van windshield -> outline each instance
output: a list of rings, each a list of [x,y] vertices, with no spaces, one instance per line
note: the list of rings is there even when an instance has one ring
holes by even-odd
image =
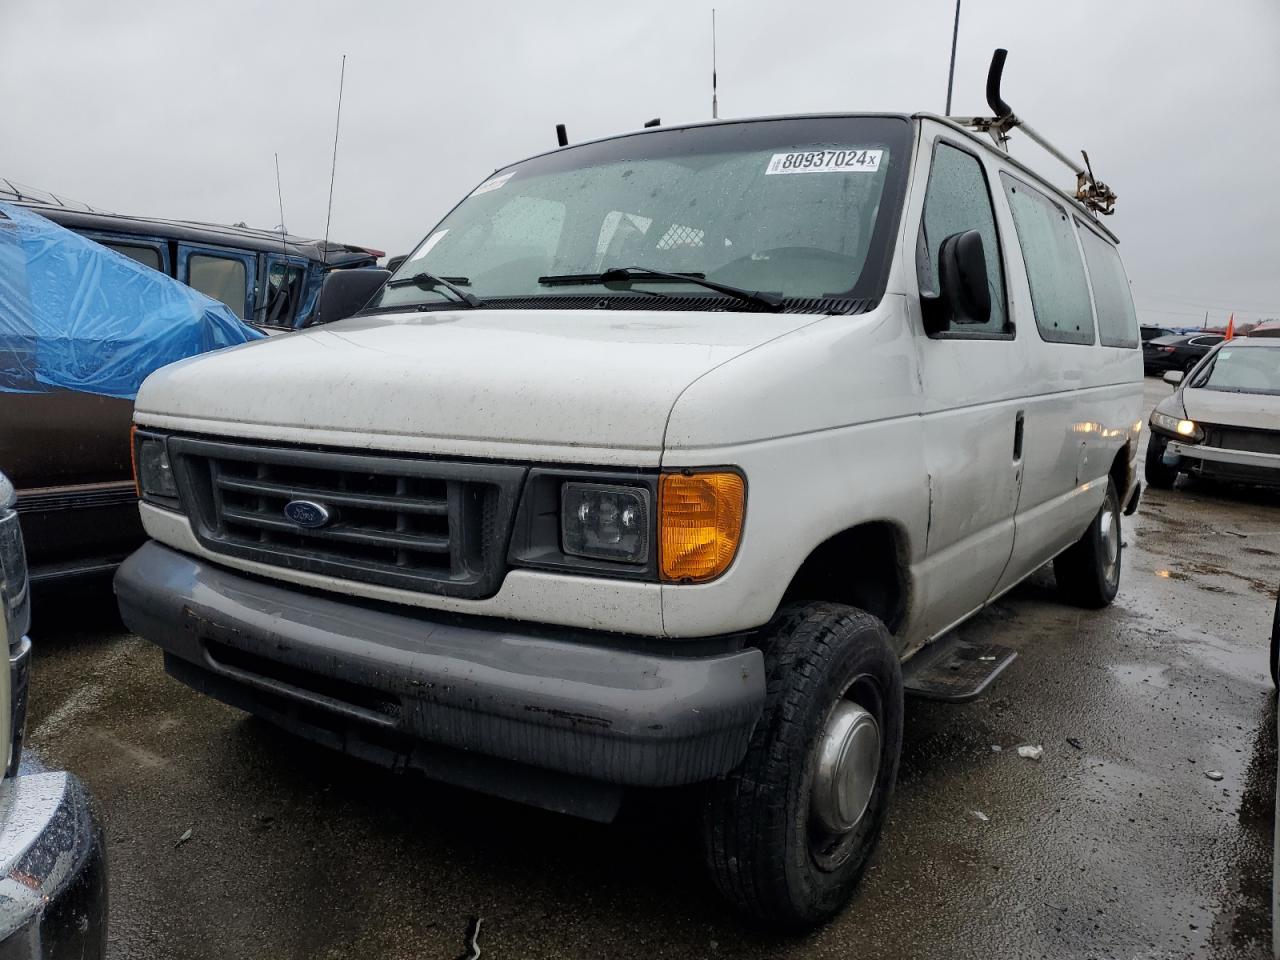
[[[607,281],[596,276],[612,269],[628,267],[691,275],[724,285],[796,299],[874,298],[882,294],[910,158],[910,123],[903,117],[817,117],[728,123],[642,133],[566,148],[502,169],[483,182],[430,233],[365,310],[446,306],[454,296],[440,283],[395,283],[422,274],[449,280],[490,307],[563,304],[566,297],[584,297],[586,305],[624,297],[643,301],[647,308],[752,309],[751,303],[688,281],[639,276]]]

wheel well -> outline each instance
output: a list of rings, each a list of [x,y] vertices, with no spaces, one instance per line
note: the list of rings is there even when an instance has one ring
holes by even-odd
[[[906,609],[907,589],[905,541],[895,526],[887,521],[875,521],[850,528],[826,540],[811,552],[794,576],[784,594],[783,603],[822,601],[844,603],[860,608],[882,620],[891,632],[895,632],[901,623]]]
[[[1117,454],[1111,466],[1109,474],[1116,487],[1119,498],[1123,501],[1128,491],[1132,473],[1130,454],[1132,441],[1127,441]]]

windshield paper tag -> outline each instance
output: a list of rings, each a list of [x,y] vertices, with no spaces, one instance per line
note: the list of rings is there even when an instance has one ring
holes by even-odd
[[[514,175],[514,171],[509,173],[493,178],[483,183],[474,190],[471,195],[475,196],[499,189]]]
[[[883,150],[868,150],[848,149],[844,150],[822,150],[774,154],[766,167],[766,175],[781,174],[828,172],[876,172],[879,168]]]
[[[410,259],[412,261],[416,261],[425,257],[438,242],[448,233],[448,228],[438,231],[428,237]]]

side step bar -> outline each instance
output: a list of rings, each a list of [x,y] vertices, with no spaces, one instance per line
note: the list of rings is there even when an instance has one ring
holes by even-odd
[[[934,642],[903,664],[904,693],[911,697],[957,703],[970,701],[983,694],[994,681],[1017,657],[1017,651],[999,644],[969,640],[955,636]]]

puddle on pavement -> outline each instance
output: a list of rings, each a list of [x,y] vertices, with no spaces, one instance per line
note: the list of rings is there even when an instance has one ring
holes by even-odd
[[[1118,663],[1107,665],[1106,670],[1119,682],[1127,686],[1157,688],[1167,688],[1171,685],[1166,675],[1169,665],[1165,664],[1145,663]]]

